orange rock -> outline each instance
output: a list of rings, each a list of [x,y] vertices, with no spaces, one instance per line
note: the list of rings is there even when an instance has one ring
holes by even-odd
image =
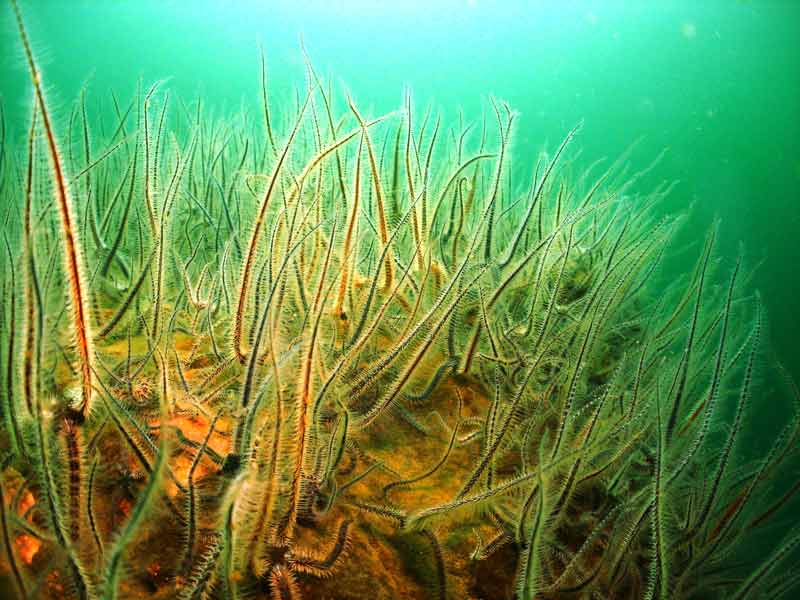
[[[20,502],[19,507],[20,514],[23,515],[35,504],[35,499],[33,495],[29,490],[23,496]]]
[[[32,536],[25,534],[21,534],[15,539],[19,555],[25,564],[30,565],[41,547],[41,542]]]

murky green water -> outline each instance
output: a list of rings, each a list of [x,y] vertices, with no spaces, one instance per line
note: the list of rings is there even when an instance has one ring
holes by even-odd
[[[798,586],[797,449],[800,415],[791,409],[792,379],[800,380],[798,297],[800,293],[800,1],[523,1],[30,1],[20,3],[34,52],[27,63],[11,8],[0,11],[0,89],[4,128],[0,167],[0,539],[0,597],[274,598],[590,598],[727,598],[788,597]],[[266,56],[272,128],[263,126],[260,47]],[[45,90],[34,107],[30,73],[37,61]],[[615,171],[582,203],[593,181],[621,157]],[[326,85],[313,85],[303,47]],[[650,211],[643,208],[665,188],[672,190]],[[366,127],[360,116],[390,116]]]
[[[666,207],[679,211],[694,203],[693,225],[686,230],[686,242],[696,241],[714,217],[722,219],[722,249],[733,258],[742,242],[749,266],[759,265],[752,281],[765,295],[773,346],[792,371],[800,376],[800,322],[797,318],[800,200],[800,5],[792,0],[658,0],[654,2],[496,0],[382,1],[342,0],[241,2],[61,1],[38,0],[30,4],[32,36],[43,55],[45,72],[62,118],[84,84],[95,101],[112,89],[125,98],[134,91],[137,76],[147,82],[167,78],[171,89],[190,99],[199,92],[223,112],[258,103],[258,41],[266,48],[274,97],[291,100],[303,77],[300,35],[321,72],[329,72],[376,114],[399,107],[404,86],[412,88],[419,111],[429,101],[450,120],[461,107],[467,117],[478,114],[489,93],[506,100],[519,112],[513,160],[527,167],[542,148],[551,149],[576,122],[585,121],[579,140],[586,164],[600,157],[614,158],[638,139],[633,164],[643,166],[665,148],[670,149],[649,181],[680,180]],[[0,78],[3,98],[18,134],[25,130],[30,94],[16,38],[7,9],[0,49]]]

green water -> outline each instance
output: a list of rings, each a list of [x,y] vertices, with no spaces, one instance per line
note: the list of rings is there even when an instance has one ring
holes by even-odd
[[[370,117],[401,109],[406,89],[413,93],[415,128],[430,106],[432,119],[442,116],[444,136],[461,129],[460,120],[478,121],[468,146],[477,146],[481,115],[489,112],[488,135],[497,136],[490,99],[501,98],[517,111],[510,148],[514,176],[508,184],[514,194],[502,194],[502,209],[528,189],[532,170],[544,151],[552,153],[575,124],[583,123],[567,154],[576,164],[563,165],[569,177],[602,158],[606,165],[593,171],[595,176],[629,149],[630,174],[649,167],[656,157],[664,156],[629,192],[646,194],[664,182],[678,182],[657,211],[689,215],[651,288],[656,291],[693,268],[712,222],[721,222],[706,296],[701,327],[712,322],[712,311],[724,306],[730,274],[738,254],[745,256],[733,303],[721,312],[723,341],[730,314],[732,337],[742,350],[748,347],[747,331],[760,331],[751,323],[754,291],[759,290],[766,308],[769,350],[758,356],[755,372],[759,391],[751,404],[766,409],[747,412],[748,427],[734,453],[737,461],[770,446],[777,425],[786,420],[789,411],[777,399],[776,362],[780,361],[800,381],[800,353],[794,351],[800,328],[795,317],[800,278],[796,275],[800,246],[795,233],[800,222],[800,42],[800,1],[767,2],[752,1],[564,2],[484,1],[399,2],[359,1],[270,2],[36,1],[21,2],[35,55],[40,64],[48,103],[55,119],[56,136],[63,142],[75,101],[84,93],[92,131],[104,144],[117,120],[110,99],[114,93],[124,108],[136,93],[161,79],[159,94],[170,91],[170,111],[178,112],[180,104],[201,97],[207,116],[230,118],[249,135],[261,136],[259,45],[264,45],[268,63],[270,98],[279,137],[283,136],[306,86],[305,60],[300,47],[304,44],[318,71],[334,83],[337,115],[345,111],[342,91],[351,94],[364,114]],[[13,166],[23,165],[22,153],[30,120],[32,98],[30,82],[10,8],[0,11],[0,91],[12,152],[20,152]],[[23,359],[14,343],[15,322],[13,302],[0,319],[4,328],[8,311],[10,327],[0,331],[0,340],[8,352],[5,390],[15,391],[14,366]],[[712,406],[718,395],[726,403],[720,411],[733,419],[736,398],[747,398],[748,386],[739,396],[737,381],[724,381],[719,392],[716,378],[701,406]],[[702,475],[705,459],[719,456],[716,445],[730,422],[713,412],[710,436],[696,467]],[[581,298],[581,254],[576,252],[568,288]],[[723,514],[732,501],[738,471],[725,481],[725,502],[713,507],[715,514]],[[5,250],[12,262],[23,257],[13,231],[17,224],[11,217],[6,223],[12,241]],[[164,268],[160,262],[152,334],[165,308],[159,295]],[[220,460],[220,472],[238,469],[238,446]],[[342,303],[348,279],[344,274],[337,309],[324,317],[346,321]],[[761,558],[760,545],[773,542],[771,530],[744,550]],[[583,346],[578,354],[562,357],[566,363],[575,358],[574,384],[583,370]],[[691,379],[710,375],[709,363],[691,364]],[[3,278],[3,299],[12,297],[22,287]],[[564,424],[574,400],[572,384],[564,394]],[[736,353],[721,343],[716,368]],[[620,325],[618,338],[609,337],[624,354],[626,332]],[[680,360],[667,341],[661,360]],[[293,480],[292,508],[300,497],[299,474]],[[44,227],[37,234],[49,253],[53,247]],[[638,388],[641,365],[625,374],[636,378],[627,388]],[[164,230],[151,240],[153,250],[164,247]],[[662,380],[659,373],[653,386],[659,407]],[[654,427],[661,453],[661,412]],[[791,474],[783,472],[774,478],[792,486]],[[491,223],[486,233],[485,256],[491,251]],[[304,446],[299,452],[297,473],[303,474]],[[668,375],[678,382],[682,368],[679,363]],[[82,145],[65,142],[61,150],[66,154]],[[666,579],[660,597],[665,598],[670,572],[657,574]],[[707,433],[693,418],[686,418],[686,429],[694,426]],[[191,235],[174,243],[176,256]],[[586,331],[586,346],[596,333],[592,324]],[[19,434],[13,443],[24,451],[26,441]],[[259,369],[255,357],[248,368],[248,377]],[[570,255],[573,234],[571,224],[565,257]],[[504,145],[491,138],[487,146],[491,151]],[[23,196],[15,187],[2,199]],[[204,140],[203,152],[221,142]],[[252,144],[267,153],[263,137]],[[258,226],[254,228],[251,250],[257,246]],[[355,201],[349,228],[358,220]],[[92,389],[86,367],[84,392]],[[31,298],[20,295],[19,306],[27,306]],[[697,449],[685,440],[688,457]],[[747,382],[752,362],[740,375]],[[431,226],[431,239],[444,230]],[[249,396],[249,386],[242,396],[242,410]],[[242,283],[242,299],[248,296],[247,283]],[[346,322],[330,329],[348,331]],[[373,448],[387,450],[380,438]],[[676,505],[683,499],[682,490],[674,496]],[[458,394],[458,424],[461,418],[461,398]],[[74,410],[64,418],[77,421]],[[12,203],[0,207],[12,214]],[[323,210],[330,211],[335,193]],[[349,163],[348,174],[360,172]],[[685,328],[692,340],[694,325]],[[93,145],[94,158],[103,150]],[[312,365],[313,350],[304,364]],[[675,392],[675,407],[683,395]],[[520,529],[526,529],[523,509]],[[618,206],[631,206],[625,197]],[[233,332],[237,353],[241,345]],[[688,365],[690,341],[684,355]],[[562,216],[560,202],[555,222]],[[413,246],[397,244],[408,252]],[[404,445],[392,436],[391,444]],[[245,221],[255,218],[245,211]],[[260,355],[257,343],[252,356]],[[481,324],[476,325],[476,344]]]
[[[243,104],[257,108],[259,88],[257,43],[265,45],[274,103],[293,102],[295,86],[304,86],[300,36],[320,71],[329,72],[375,115],[400,106],[404,87],[411,87],[419,114],[429,101],[450,125],[461,107],[467,117],[478,115],[490,94],[506,100],[519,112],[513,151],[519,174],[528,173],[540,149],[552,149],[574,123],[585,122],[577,142],[586,164],[602,156],[613,159],[638,139],[632,165],[641,169],[666,147],[668,153],[641,188],[665,180],[680,180],[664,210],[681,210],[694,203],[693,217],[681,240],[694,244],[715,216],[722,220],[720,252],[731,262],[742,242],[748,266],[758,267],[753,280],[767,305],[772,345],[790,370],[800,377],[800,352],[795,351],[800,332],[796,311],[800,280],[796,273],[800,252],[797,230],[800,220],[800,3],[793,0],[610,2],[573,2],[457,0],[387,2],[365,0],[232,2],[68,1],[24,2],[51,96],[62,123],[84,84],[91,100],[107,102],[109,89],[128,99],[140,75],[146,83],[168,77],[168,88],[188,99],[201,92],[205,101],[231,113]],[[11,17],[6,6],[0,42],[0,91],[17,135],[25,131],[31,95]]]

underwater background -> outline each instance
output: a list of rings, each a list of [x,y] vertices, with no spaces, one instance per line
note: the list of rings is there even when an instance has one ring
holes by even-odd
[[[478,117],[489,94],[507,101],[518,113],[512,156],[519,173],[529,173],[540,151],[553,149],[571,127],[584,121],[576,146],[582,150],[584,165],[604,156],[610,163],[638,139],[631,163],[642,169],[667,148],[666,154],[639,189],[661,181],[680,181],[662,207],[665,213],[695,207],[680,240],[693,248],[681,256],[673,250],[671,269],[683,274],[692,262],[705,231],[716,216],[722,221],[719,251],[730,262],[743,242],[748,265],[757,267],[752,284],[763,293],[773,349],[794,376],[800,378],[800,322],[797,318],[800,275],[800,2],[793,0],[540,1],[536,0],[266,0],[127,1],[39,0],[27,2],[31,31],[57,114],[65,121],[72,102],[86,84],[90,96],[110,112],[109,88],[125,99],[135,93],[136,82],[169,79],[168,88],[189,100],[201,93],[206,103],[229,115],[243,104],[256,108],[259,101],[258,42],[267,54],[271,93],[278,110],[305,84],[300,35],[320,73],[329,74],[375,115],[400,107],[404,88],[410,86],[420,113],[430,101],[445,123],[454,123],[460,107],[468,121]],[[4,6],[0,50],[0,89],[16,135],[24,135],[30,110],[30,86],[9,9]]]
[[[580,123],[565,171],[574,178],[598,159],[606,158],[599,172],[623,155],[632,172],[646,171],[621,204],[663,182],[678,182],[655,208],[654,218],[689,211],[671,243],[649,291],[663,289],[707,260],[713,247],[709,305],[724,306],[731,267],[740,253],[744,256],[738,287],[751,301],[753,289],[760,290],[766,316],[763,352],[756,359],[761,321],[758,319],[750,337],[750,315],[729,292],[722,338],[730,315],[732,337],[742,343],[734,364],[754,339],[751,360],[756,364],[751,403],[757,409],[748,414],[741,457],[763,453],[773,443],[775,431],[791,420],[785,404],[775,399],[788,394],[772,367],[780,361],[795,380],[800,379],[800,324],[796,318],[800,259],[800,1],[712,1],[602,2],[444,1],[240,1],[155,2],[155,1],[92,2],[32,0],[21,5],[59,135],[84,91],[94,135],[104,139],[118,117],[109,101],[112,91],[126,105],[142,87],[162,80],[164,89],[188,104],[200,97],[207,115],[225,120],[249,111],[260,119],[261,83],[258,45],[264,46],[274,121],[282,138],[306,94],[306,65],[300,45],[303,43],[319,74],[332,82],[338,113],[346,111],[343,91],[347,91],[365,115],[402,114],[406,89],[412,92],[417,127],[429,106],[433,117],[441,115],[443,130],[463,122],[481,122],[491,97],[507,102],[518,113],[510,139],[509,187],[515,197],[528,189],[535,164],[545,151],[549,159],[571,129]],[[30,122],[32,95],[29,75],[10,8],[0,14],[0,94],[8,126],[9,148],[23,148]],[[722,413],[734,419],[737,397],[747,398],[752,362],[741,371],[745,383],[740,397],[735,389],[722,390]],[[796,436],[789,440],[790,470],[775,477],[796,492]],[[341,421],[320,417],[320,431],[330,429],[330,448],[318,450],[330,462]],[[217,466],[224,479],[239,468],[221,449]],[[436,371],[425,365],[432,382],[427,390],[435,390],[453,357]],[[735,512],[740,496],[724,496],[727,504],[713,507],[720,515]],[[293,480],[292,520],[307,525],[298,517],[299,475]],[[714,459],[728,429],[716,430],[707,456]],[[73,424],[59,430],[58,419],[52,419],[54,437],[65,431],[67,453]],[[588,288],[579,286],[582,263],[568,267],[577,269],[577,291],[569,289],[579,301]],[[461,424],[461,394],[447,459]],[[711,504],[700,519],[713,541],[721,527],[704,524]],[[720,221],[716,243],[706,241],[711,222]],[[183,272],[191,303],[206,309],[199,297],[192,299],[190,277]],[[697,360],[697,373],[705,375],[711,353]],[[745,550],[760,558],[765,537]],[[347,546],[347,525],[340,526],[337,547]],[[582,349],[576,361],[572,384],[582,375]],[[522,222],[524,202],[506,223]],[[7,388],[13,389],[13,358],[9,359]],[[464,318],[479,340],[481,324]],[[490,146],[495,142],[492,110],[489,111]],[[661,451],[660,420],[652,447]],[[573,393],[563,394],[568,416]],[[637,390],[640,370],[629,369]],[[120,348],[112,344],[102,349],[112,355]],[[214,378],[231,365],[221,361]],[[455,377],[448,383],[455,389],[464,382]],[[378,413],[364,411],[369,425]],[[164,449],[150,448],[160,462]],[[154,330],[162,307],[156,302]],[[465,495],[476,481],[469,480],[461,494]],[[296,473],[304,469],[301,449]],[[525,508],[518,531],[525,532]],[[63,496],[82,497],[71,488]],[[727,358],[723,343],[717,357]],[[661,382],[650,383],[659,395]],[[687,419],[687,429],[701,408]]]

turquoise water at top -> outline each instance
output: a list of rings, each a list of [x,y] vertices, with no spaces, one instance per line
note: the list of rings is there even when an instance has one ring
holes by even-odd
[[[568,130],[581,120],[585,122],[577,141],[587,164],[602,156],[612,160],[639,139],[631,162],[642,169],[666,147],[669,152],[640,187],[644,191],[663,180],[680,180],[663,210],[682,210],[693,204],[692,218],[677,242],[692,248],[675,253],[673,268],[685,271],[698,252],[699,241],[714,217],[722,219],[720,251],[730,265],[742,242],[748,267],[758,266],[751,284],[763,292],[775,354],[800,377],[799,326],[797,318],[800,196],[800,1],[677,0],[648,2],[483,0],[395,1],[200,1],[192,2],[41,0],[22,3],[53,104],[62,124],[82,86],[87,85],[90,102],[102,100],[107,108],[110,88],[127,100],[141,75],[145,84],[168,77],[168,88],[187,99],[200,93],[206,102],[230,113],[259,101],[258,42],[266,49],[273,105],[294,101],[295,88],[305,85],[300,35],[318,69],[346,87],[372,115],[399,108],[405,87],[412,89],[418,115],[430,101],[448,124],[456,121],[460,107],[468,118],[478,117],[490,94],[508,101],[519,113],[513,151],[520,175],[527,177],[541,149],[553,149]],[[9,8],[4,6],[0,28],[0,89],[12,130],[23,136],[29,115],[30,90]]]

